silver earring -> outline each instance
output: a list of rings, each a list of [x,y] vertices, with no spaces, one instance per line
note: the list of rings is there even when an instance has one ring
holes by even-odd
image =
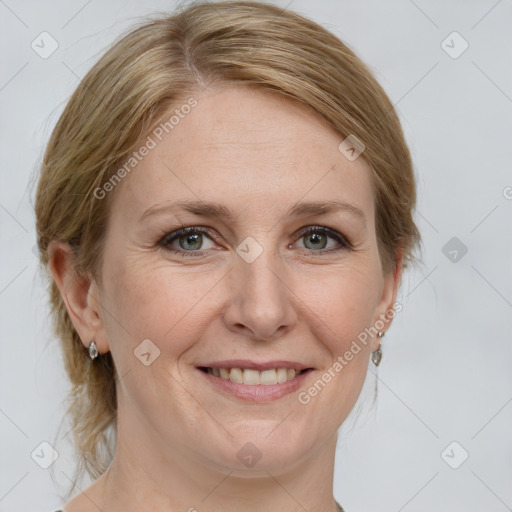
[[[372,352],[371,359],[375,366],[379,366],[382,356],[381,346],[378,346],[380,347],[376,350]],[[383,332],[378,332],[379,339],[383,337],[385,333]]]
[[[93,360],[97,357],[99,353],[96,345],[93,339],[91,341],[88,348],[90,357]]]

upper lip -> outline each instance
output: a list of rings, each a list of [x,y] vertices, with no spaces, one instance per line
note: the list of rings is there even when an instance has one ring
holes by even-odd
[[[313,367],[294,361],[277,360],[275,361],[258,361],[238,359],[236,360],[227,360],[211,362],[199,366],[197,367],[216,368],[235,368],[252,369],[260,371],[283,368],[301,370],[307,369]]]

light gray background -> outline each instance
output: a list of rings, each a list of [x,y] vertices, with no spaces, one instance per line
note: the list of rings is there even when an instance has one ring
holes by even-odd
[[[512,347],[511,340],[512,286],[512,175],[511,171],[512,85],[512,6],[510,0],[454,1],[397,0],[386,1],[285,0],[274,3],[301,12],[327,27],[347,42],[372,69],[399,111],[418,175],[419,200],[416,219],[424,239],[423,267],[406,275],[398,298],[405,306],[383,341],[383,360],[377,377],[370,373],[361,401],[372,393],[375,377],[380,391],[377,406],[360,416],[355,429],[342,427],[337,453],[334,494],[348,512],[497,511],[512,510]],[[53,442],[63,411],[62,402],[68,385],[57,343],[52,337],[46,306],[46,296],[37,273],[32,192],[29,187],[52,129],[67,99],[89,68],[118,34],[147,12],[172,8],[175,1],[54,1],[48,2],[0,0],[0,36],[3,51],[0,78],[1,129],[0,250],[0,308],[2,336],[0,415],[1,452],[0,511],[50,510],[62,504],[57,492],[68,487],[73,455],[66,447],[65,426],[58,435],[60,456],[53,466],[58,484],[30,456],[42,441]],[[48,31],[60,46],[47,60],[34,53],[30,43],[43,31]],[[470,44],[459,58],[452,58],[440,45],[455,30]],[[454,236],[467,247],[467,253],[455,263],[441,249]],[[452,35],[445,44],[458,51],[462,42]],[[470,456],[457,470],[449,466],[459,462],[464,449]],[[458,443],[453,450],[443,451],[453,440]]]

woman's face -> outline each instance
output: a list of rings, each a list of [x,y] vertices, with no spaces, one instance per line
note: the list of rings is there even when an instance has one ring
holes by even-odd
[[[366,376],[370,352],[378,347],[377,337],[361,343],[361,334],[384,316],[394,303],[398,273],[383,275],[376,240],[370,168],[362,157],[350,160],[337,148],[343,139],[306,108],[264,91],[230,87],[210,89],[193,97],[198,101],[162,138],[150,135],[156,144],[115,188],[104,251],[102,288],[97,290],[103,328],[93,334],[101,352],[111,350],[118,371],[119,435],[137,440],[148,450],[150,444],[164,460],[171,461],[180,454],[190,463],[199,462],[216,468],[247,469],[258,457],[257,468],[275,472],[316,454],[335,433],[355,403]],[[298,376],[278,368],[311,369]],[[230,380],[202,371],[206,367],[214,368]],[[182,227],[198,229],[185,234],[171,236]],[[249,385],[259,379],[270,384]],[[271,384],[275,378],[292,380]],[[317,226],[309,235],[304,229]]]

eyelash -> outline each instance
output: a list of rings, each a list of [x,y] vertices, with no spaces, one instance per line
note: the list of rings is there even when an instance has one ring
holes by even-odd
[[[199,257],[209,250],[187,251],[181,249],[171,248],[170,245],[176,240],[183,236],[191,234],[200,234],[207,235],[213,241],[215,241],[215,236],[211,228],[190,226],[192,227],[183,227],[180,229],[164,235],[158,243],[158,245],[171,252],[183,257],[188,257],[194,255],[190,257]],[[340,251],[341,250],[353,250],[353,247],[347,239],[340,233],[327,227],[317,226],[309,226],[300,232],[297,239],[298,240],[312,233],[322,233],[337,241],[341,247],[334,249],[324,249],[316,251],[305,248],[316,255]]]

